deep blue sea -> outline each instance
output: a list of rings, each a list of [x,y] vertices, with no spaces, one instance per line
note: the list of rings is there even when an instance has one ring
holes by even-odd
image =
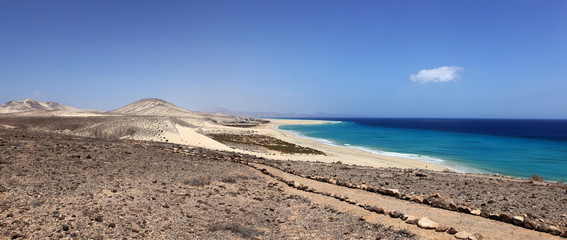
[[[344,118],[340,119],[318,119],[338,121],[332,124],[310,125],[286,125],[278,128],[291,131],[301,136],[316,139],[325,143],[359,149],[380,154],[403,157],[438,163],[446,166],[451,169],[464,172],[489,173],[528,178],[535,174],[543,177],[547,180],[567,182],[567,120],[514,120],[492,119],[405,119],[383,118]]]

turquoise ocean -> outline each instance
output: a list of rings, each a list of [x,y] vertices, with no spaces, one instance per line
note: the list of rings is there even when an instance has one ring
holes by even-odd
[[[302,137],[311,138],[328,144],[358,149],[379,154],[414,159],[443,165],[453,170],[464,172],[496,174],[518,177],[528,178],[535,174],[542,177],[546,180],[567,182],[567,120],[518,120],[486,119],[398,119],[354,118],[352,119],[316,119],[335,121],[329,124],[309,125],[283,125],[280,129],[290,131]]]

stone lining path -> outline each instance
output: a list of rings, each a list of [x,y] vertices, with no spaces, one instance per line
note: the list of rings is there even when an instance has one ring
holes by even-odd
[[[381,223],[403,229],[407,229],[416,234],[423,239],[454,239],[466,232],[473,236],[476,232],[486,239],[564,239],[550,234],[527,229],[509,224],[481,217],[432,207],[402,200],[396,198],[357,189],[353,189],[313,180],[290,174],[263,164],[251,163],[252,166],[258,169],[264,169],[275,177],[294,182],[315,190],[315,192],[322,192],[329,193],[331,196],[299,190],[294,188],[286,188],[286,190],[307,198],[316,203],[332,207],[340,211],[347,212],[357,215],[372,223]],[[366,204],[384,209],[386,213],[396,211],[400,213],[414,216],[418,218],[426,217],[441,225],[458,230],[461,234],[455,235],[448,234],[447,232],[437,232],[420,228],[416,225],[407,224],[399,218],[392,218],[386,215],[365,210],[362,206]],[[347,198],[350,203],[354,201],[358,204],[351,204],[346,201],[342,201],[334,198],[333,195],[342,195]]]

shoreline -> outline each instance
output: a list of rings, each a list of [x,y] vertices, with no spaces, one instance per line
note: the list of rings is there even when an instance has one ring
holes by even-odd
[[[291,132],[277,128],[284,125],[306,125],[331,124],[338,121],[312,120],[278,119],[265,119],[270,121],[270,123],[255,129],[260,131],[267,135],[296,144],[313,148],[325,152],[327,156],[316,155],[302,156],[288,156],[288,159],[310,161],[318,161],[331,163],[339,161],[346,164],[351,164],[375,167],[382,167],[413,168],[440,171],[448,169],[454,171],[446,166],[436,163],[427,162],[419,160],[407,158],[384,155],[359,149],[327,144],[317,140],[299,136]],[[273,158],[275,156],[268,156]]]

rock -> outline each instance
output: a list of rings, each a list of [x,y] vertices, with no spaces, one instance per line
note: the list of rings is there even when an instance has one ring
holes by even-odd
[[[134,227],[130,230],[132,230],[132,232],[139,233],[142,231],[141,229]]]
[[[494,213],[490,213],[489,216],[490,219],[497,220],[499,219],[499,215]]]
[[[400,218],[400,219],[404,221],[410,216],[407,214],[403,214]]]
[[[484,240],[484,236],[479,233],[475,233],[474,236],[477,240]]]
[[[457,209],[457,211],[465,213],[470,214],[471,212],[470,208],[469,208],[465,206],[458,206]]]
[[[436,232],[446,232],[449,228],[447,226],[443,226],[441,225],[436,228],[435,229]]]
[[[415,173],[415,176],[420,177],[428,177],[426,176],[428,175],[423,172],[419,171]]]
[[[548,233],[555,235],[559,235],[561,234],[561,230],[558,228],[554,226],[549,226],[549,228],[547,229],[549,229]]]
[[[389,216],[393,218],[399,218],[403,215],[399,212],[397,211],[393,211],[389,213]]]
[[[332,184],[337,184],[337,181],[334,179],[329,179],[329,181],[328,182]]]
[[[474,209],[476,210],[472,210],[471,213],[472,214],[478,216],[482,215],[481,214],[481,210],[479,209]]]
[[[406,220],[404,221],[408,224],[418,224],[416,223],[420,220],[418,218],[412,215],[408,215]]]
[[[102,222],[103,221],[103,217],[99,215],[100,216],[95,217],[95,221],[98,222]]]
[[[418,203],[421,203],[419,204],[423,203],[423,198],[418,196],[415,196],[411,198],[410,201]]]
[[[509,214],[505,213],[501,213],[499,216],[499,220],[503,222],[510,223],[512,223],[512,218]]]
[[[401,194],[398,189],[386,189],[385,191],[386,195],[393,196],[397,198],[401,198]]]
[[[549,232],[549,228],[545,223],[541,222],[539,223],[538,223],[535,229],[536,231],[545,232]]]
[[[466,232],[459,232],[455,234],[455,238],[460,239],[469,239],[470,234]]]
[[[536,227],[536,223],[534,221],[526,219],[524,219],[523,224],[524,227],[528,229],[535,229]]]
[[[368,188],[366,185],[362,184],[362,186],[361,184],[359,188],[362,190],[367,190]]]
[[[567,238],[567,230],[563,232],[560,236],[564,238]]]
[[[449,203],[448,208],[449,210],[453,211],[457,211],[458,209],[457,205],[453,203]]]
[[[376,207],[375,210],[376,213],[380,214],[384,214],[385,212],[386,211],[382,208]]]
[[[195,230],[194,229],[190,229],[189,228],[188,233],[195,233]]]
[[[440,198],[434,198],[436,199],[431,200],[431,206],[434,207],[445,209],[448,209],[448,206],[444,199]]]
[[[63,231],[69,231],[69,229],[70,229],[68,225],[63,225],[62,228]]]
[[[447,231],[447,233],[451,234],[455,234],[459,232],[455,229],[456,228],[450,227]]]
[[[489,212],[488,211],[483,209],[482,211],[481,209],[481,216],[485,218],[488,218],[489,216]]]
[[[439,224],[431,220],[426,217],[424,217],[420,219],[417,224],[418,226],[419,227],[425,229],[434,229],[438,227],[439,225]]]
[[[520,216],[515,216],[512,218],[512,222],[513,224],[518,226],[522,226],[524,221],[524,218]]]
[[[108,224],[108,227],[113,228],[117,227],[116,226],[116,224],[115,223],[112,223]]]

